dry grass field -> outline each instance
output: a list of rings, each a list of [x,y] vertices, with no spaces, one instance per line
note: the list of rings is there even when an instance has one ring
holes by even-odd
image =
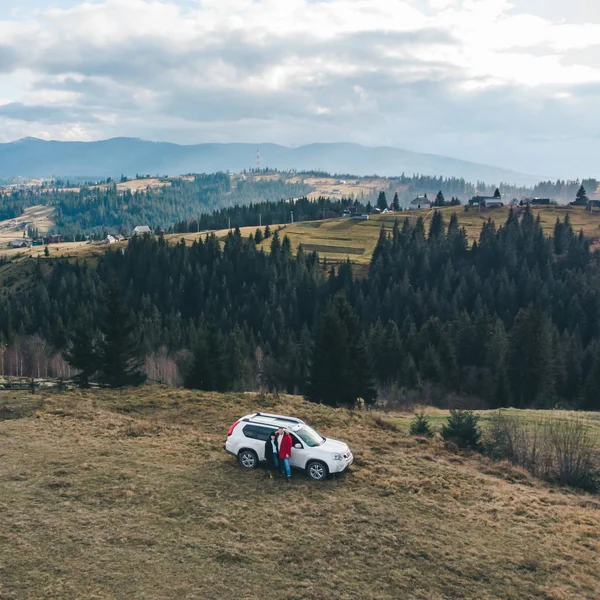
[[[389,180],[378,178],[364,178],[342,179],[330,177],[301,177],[297,176],[287,180],[291,183],[295,183],[302,182],[312,187],[313,191],[307,195],[309,199],[314,200],[320,197],[342,198],[359,197],[363,195],[367,196],[383,190],[387,190],[390,184]],[[401,186],[397,185],[398,190],[404,189]]]
[[[358,265],[368,265],[374,249],[382,226],[391,231],[396,220],[402,221],[407,217],[413,222],[420,216],[424,218],[427,226],[434,211],[416,210],[382,215],[371,215],[368,220],[357,220],[349,218],[332,219],[323,221],[301,222],[291,225],[287,225],[283,234],[288,235],[295,251],[301,243],[306,250],[316,250],[322,258],[326,257],[332,263],[349,259]],[[552,233],[557,217],[563,218],[568,212],[575,231],[582,230],[596,245],[600,243],[600,212],[592,215],[580,208],[566,207],[533,209],[535,215],[540,215],[544,229],[548,234]],[[457,214],[460,225],[466,228],[470,242],[478,238],[484,222],[491,218],[499,226],[505,222],[508,215],[509,208],[464,211],[464,207],[449,207],[441,209],[447,223],[453,213]],[[269,240],[265,240],[262,245],[268,252]]]
[[[273,398],[246,394],[221,395],[151,387],[136,390],[30,395],[4,392],[0,400],[0,415],[21,418],[0,421],[0,596],[3,600],[29,598],[80,599],[211,599],[275,597],[285,599],[530,599],[597,599],[600,586],[600,503],[597,498],[543,485],[519,470],[475,456],[450,454],[440,442],[414,440],[379,416],[311,405],[296,397]],[[347,474],[317,485],[298,473],[290,485],[267,479],[264,470],[245,472],[222,450],[227,428],[237,417],[254,410],[293,414],[304,418],[324,433],[349,442],[357,461]]]
[[[26,233],[28,225],[34,226],[43,234],[47,232],[54,224],[52,218],[54,212],[54,208],[42,205],[38,205],[27,208],[21,216],[8,220],[0,221],[0,245],[5,245],[14,240],[18,240],[22,239],[24,230]]]

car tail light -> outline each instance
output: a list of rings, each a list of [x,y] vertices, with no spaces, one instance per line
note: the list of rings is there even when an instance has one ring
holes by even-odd
[[[228,437],[231,436],[235,428],[240,421],[239,420],[237,421],[231,425],[228,431]]]

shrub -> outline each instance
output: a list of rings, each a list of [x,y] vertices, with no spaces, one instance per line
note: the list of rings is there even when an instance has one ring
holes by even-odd
[[[434,434],[431,425],[431,421],[430,417],[426,415],[422,412],[415,414],[415,415],[411,422],[410,427],[410,434],[414,436],[423,436],[430,437]]]
[[[448,421],[442,428],[441,432],[444,440],[453,442],[462,448],[468,448],[477,449],[480,443],[481,433],[479,426],[479,418],[472,411],[462,410],[451,410]]]
[[[600,474],[595,464],[596,443],[585,422],[577,418],[564,419],[551,416],[546,416],[530,419],[504,414],[500,410],[492,419],[484,439],[484,451],[494,460],[507,460],[516,465],[523,467],[534,475],[544,479],[594,492],[600,488]]]

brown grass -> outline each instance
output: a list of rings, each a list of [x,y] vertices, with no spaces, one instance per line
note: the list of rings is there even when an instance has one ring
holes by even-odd
[[[295,251],[302,244],[304,248],[313,246],[325,248],[319,251],[320,257],[335,262],[343,261],[347,259],[358,265],[369,265],[382,226],[390,232],[396,220],[402,223],[406,217],[413,223],[420,217],[424,218],[426,229],[434,211],[414,210],[382,215],[371,215],[369,220],[361,221],[348,218],[331,219],[323,221],[297,223],[293,225],[287,225],[282,235],[288,235]],[[534,208],[533,213],[540,216],[544,232],[550,236],[558,216],[562,220],[568,212],[575,232],[583,229],[585,235],[596,245],[600,245],[600,212],[592,215],[580,207],[556,207]],[[464,206],[441,208],[447,225],[453,213],[457,214],[460,225],[465,227],[470,242],[478,239],[482,226],[488,219],[492,219],[498,227],[506,221],[510,208],[474,210],[464,211]],[[268,252],[270,240],[262,242],[262,247]],[[523,208],[515,207],[516,212],[521,212]]]
[[[511,465],[499,465],[477,456],[452,457],[438,441],[414,440],[386,426],[385,417],[311,405],[298,398],[245,394],[224,396],[159,388],[144,388],[137,391],[42,394],[43,406],[31,416],[0,422],[0,512],[0,598],[193,598],[204,599],[277,597],[286,599],[491,598],[597,598],[600,584],[597,559],[600,548],[600,503],[590,496],[548,488]],[[299,415],[326,434],[349,441],[357,462],[347,475],[314,485],[298,474],[291,485],[267,480],[263,470],[245,472],[222,450],[227,428],[238,416],[257,409]],[[11,394],[11,402],[30,402],[29,395]]]

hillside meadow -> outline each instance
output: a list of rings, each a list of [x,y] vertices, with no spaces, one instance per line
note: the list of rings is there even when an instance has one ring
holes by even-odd
[[[391,232],[396,221],[402,222],[407,217],[412,223],[421,217],[425,220],[426,229],[434,210],[414,210],[378,215],[370,215],[368,220],[358,220],[350,218],[331,219],[323,221],[302,222],[286,226],[281,234],[289,237],[295,252],[301,244],[306,251],[317,251],[321,257],[333,262],[349,260],[360,267],[369,264],[382,227]],[[548,235],[552,233],[557,217],[563,219],[568,213],[576,233],[581,230],[595,244],[600,243],[600,212],[592,214],[579,207],[552,206],[532,209],[533,214],[540,217],[543,229]],[[453,213],[457,214],[460,226],[465,227],[469,243],[478,240],[483,224],[490,218],[498,227],[506,221],[509,211],[509,206],[498,209],[472,209],[465,211],[465,206],[439,208],[448,224]],[[262,248],[268,251],[271,240],[262,241]],[[521,212],[522,207],[514,207],[517,212]]]
[[[595,599],[600,588],[600,502],[597,497],[543,484],[521,470],[474,455],[449,453],[440,441],[412,439],[394,420],[403,416],[348,411],[310,404],[298,397],[203,393],[147,386],[136,390],[28,394],[3,392],[0,403],[0,477],[3,492],[0,498],[0,599],[29,598],[143,598],[254,599],[272,595],[287,599],[366,599],[409,598],[433,600],[453,598],[500,599]],[[291,485],[268,479],[262,469],[246,473],[222,449],[228,427],[239,416],[257,410],[301,416],[325,435],[347,440],[357,459],[349,473],[317,485],[296,473]]]

